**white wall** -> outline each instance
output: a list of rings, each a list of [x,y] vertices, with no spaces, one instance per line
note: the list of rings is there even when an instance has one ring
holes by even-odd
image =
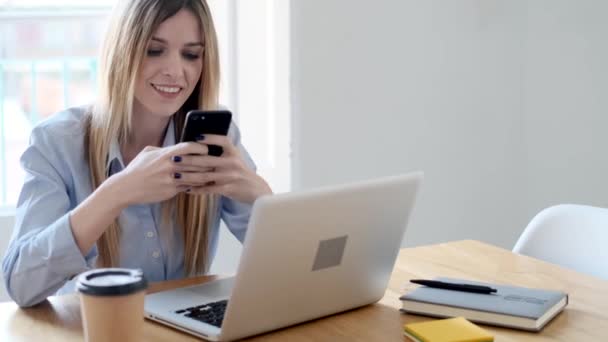
[[[608,207],[608,158],[604,151],[608,143],[606,132],[608,127],[608,45],[606,41],[608,22],[605,15],[608,11],[608,2],[600,0],[593,1],[539,0],[530,2],[526,24],[527,35],[524,41],[525,53],[524,105],[526,116],[526,129],[528,177],[528,195],[525,212],[530,215],[548,204],[568,202],[575,202]]]
[[[608,109],[605,101],[606,72],[605,21],[602,16],[608,6],[600,1],[447,0],[443,1],[413,0],[309,0],[292,2],[292,119],[294,188],[298,189],[421,169],[426,172],[426,180],[403,244],[408,245],[472,238],[511,248],[528,221],[541,208],[559,202],[606,204],[608,197],[602,177],[608,165],[599,148],[608,142],[602,133],[608,119],[599,113]],[[548,120],[552,129],[545,129]]]

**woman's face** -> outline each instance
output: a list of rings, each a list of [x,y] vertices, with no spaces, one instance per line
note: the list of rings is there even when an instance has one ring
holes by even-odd
[[[177,112],[191,94],[200,78],[202,70],[203,42],[201,34],[200,24],[194,14],[188,10],[182,9],[173,16],[162,22],[149,41],[145,55],[137,76],[135,91],[135,111],[161,117],[168,117]]]

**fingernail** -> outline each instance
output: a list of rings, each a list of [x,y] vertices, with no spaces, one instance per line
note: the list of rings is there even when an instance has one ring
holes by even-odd
[[[196,139],[197,141],[201,141],[205,139],[205,136],[202,134],[201,134],[197,136]]]
[[[178,163],[182,161],[182,157],[180,156],[173,156],[173,158],[172,158],[174,162]]]
[[[181,173],[175,173],[174,176],[175,179],[180,179],[182,177]]]
[[[191,191],[191,188],[189,188],[185,191],[188,193],[192,192]]]

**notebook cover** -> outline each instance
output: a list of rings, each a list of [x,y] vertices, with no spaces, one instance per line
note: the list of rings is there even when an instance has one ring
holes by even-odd
[[[494,284],[458,279],[441,277],[436,279],[441,281],[457,283],[463,283],[489,286],[497,289],[497,292],[492,294],[482,294],[433,288],[422,286],[400,297],[401,300],[413,301],[443,305],[507,315],[529,318],[536,320],[566,296],[565,292]]]
[[[412,336],[420,341],[429,342],[451,342],[455,341],[464,342],[490,342],[494,340],[493,335],[462,317],[446,319],[407,324],[404,327],[404,332]]]

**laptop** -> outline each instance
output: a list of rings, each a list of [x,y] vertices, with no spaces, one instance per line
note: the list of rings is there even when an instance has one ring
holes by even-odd
[[[270,331],[377,302],[384,296],[423,175],[418,172],[408,174],[312,190],[261,197],[254,204],[236,275],[198,285],[149,294],[145,298],[145,314],[147,318],[211,341],[230,341]]]

